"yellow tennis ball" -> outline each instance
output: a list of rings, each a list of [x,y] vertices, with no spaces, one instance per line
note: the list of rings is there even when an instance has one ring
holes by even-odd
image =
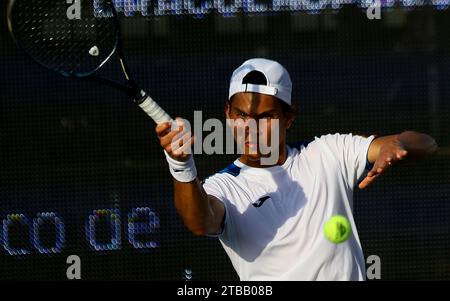
[[[352,232],[350,224],[347,218],[341,215],[335,215],[329,219],[326,223],[324,227],[324,233],[326,238],[331,242],[338,244],[343,242],[347,240]]]

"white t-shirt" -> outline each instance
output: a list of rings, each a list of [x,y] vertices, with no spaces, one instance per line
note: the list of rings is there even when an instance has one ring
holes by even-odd
[[[235,269],[241,280],[365,280],[365,261],[352,214],[353,200],[353,190],[366,169],[368,147],[375,136],[365,137],[349,134],[328,134],[315,139],[306,146],[302,145],[297,148],[288,146],[288,156],[284,164],[266,168],[252,168],[237,160],[222,171],[206,179],[203,186],[208,195],[213,195],[225,205],[225,218],[222,232],[218,236]],[[352,228],[352,233],[347,241],[340,244],[331,243],[324,237],[324,225],[328,219],[337,214],[347,216]]]

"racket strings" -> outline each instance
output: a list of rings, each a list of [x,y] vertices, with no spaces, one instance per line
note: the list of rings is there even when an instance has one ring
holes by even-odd
[[[112,54],[115,50],[118,38],[118,26],[112,15],[111,10],[101,6],[99,1],[89,0],[80,0],[80,6],[81,10],[80,19],[69,19],[68,14],[69,5],[64,0],[16,0],[10,14],[10,21],[13,33],[19,45],[38,62],[46,67],[66,75],[79,76],[89,75],[98,69]]]

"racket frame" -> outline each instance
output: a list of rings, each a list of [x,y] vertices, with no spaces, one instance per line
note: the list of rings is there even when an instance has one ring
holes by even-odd
[[[127,62],[124,55],[121,34],[121,28],[120,23],[116,9],[112,0],[105,0],[105,4],[111,9],[113,21],[116,28],[116,40],[113,48],[105,60],[91,72],[84,74],[71,74],[55,70],[46,66],[33,57],[21,44],[15,35],[12,21],[12,12],[16,0],[10,0],[7,10],[7,19],[9,32],[16,43],[33,61],[44,67],[53,71],[54,72],[69,78],[80,78],[98,82],[110,86],[114,87],[122,91],[134,100],[135,103],[149,116],[158,124],[164,122],[170,122],[174,120],[149,96],[139,86],[132,76]],[[122,72],[127,85],[119,83],[115,81],[94,75],[95,73],[105,65],[111,59],[114,54],[117,54]]]
[[[87,80],[92,80],[102,84],[111,86],[124,92],[127,96],[132,97],[135,102],[139,104],[145,100],[141,92],[142,91],[137,83],[131,75],[130,69],[123,52],[123,45],[121,37],[121,28],[118,15],[112,0],[105,1],[105,4],[111,9],[113,16],[112,16],[116,31],[116,39],[114,47],[109,54],[95,69],[88,73],[82,74],[77,74],[54,70],[55,69],[50,68],[33,57],[20,42],[16,36],[12,22],[12,12],[16,0],[10,0],[7,9],[7,24],[10,35],[14,41],[23,51],[33,61],[43,67],[67,78],[77,78]],[[94,75],[116,54],[120,65],[120,69],[122,72],[125,80],[128,85]]]

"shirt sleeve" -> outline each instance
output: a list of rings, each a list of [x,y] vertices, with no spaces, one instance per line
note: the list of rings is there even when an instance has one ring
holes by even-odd
[[[347,134],[329,134],[320,138],[327,146],[336,157],[344,176],[350,187],[354,188],[364,173],[369,164],[367,156],[370,145],[375,136],[364,137],[359,135]]]

